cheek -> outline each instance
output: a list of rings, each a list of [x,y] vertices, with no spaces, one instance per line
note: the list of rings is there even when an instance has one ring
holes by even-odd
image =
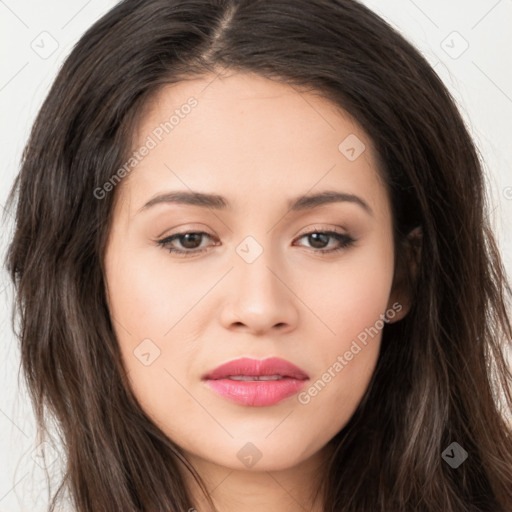
[[[204,294],[207,289],[206,285],[198,278],[196,273],[185,272],[176,265],[171,266],[159,249],[150,249],[146,247],[132,251],[107,264],[107,277],[110,293],[110,311],[115,320],[116,329],[123,338],[128,330],[133,340],[147,338],[161,339],[180,319],[187,310],[191,308],[195,299]]]
[[[380,243],[370,244],[366,248],[349,252],[337,263],[318,268],[314,274],[314,278],[305,279],[301,293],[303,297],[307,297],[307,305],[315,311],[324,324],[318,326],[324,333],[323,337],[331,351],[345,346],[346,342],[356,337],[361,332],[375,324],[387,310],[392,285],[394,260],[392,243],[383,238]]]
[[[194,336],[194,315],[186,313],[194,311],[199,312],[200,308],[193,309],[199,297],[203,296],[211,285],[206,281],[198,279],[197,271],[185,272],[176,265],[170,266],[164,251],[133,248],[126,250],[114,245],[105,258],[106,274],[109,291],[109,306],[114,328],[131,387],[142,407],[149,411],[153,409],[152,404],[160,401],[165,390],[178,392],[180,407],[194,407],[194,401],[185,393],[179,393],[179,386],[172,376],[183,382],[183,373],[190,365],[191,340]],[[173,400],[172,395],[166,395],[169,401]]]
[[[392,244],[383,238],[382,243],[373,245],[373,250],[355,252],[337,267],[337,271],[324,275],[317,276],[315,288],[310,287],[309,296],[325,325],[317,328],[313,337],[317,340],[315,357],[318,362],[314,376],[309,386],[299,398],[313,416],[317,414],[325,420],[332,421],[334,431],[340,428],[353,414],[365,392],[373,374],[378,358],[382,333],[385,324],[382,319],[387,310],[393,277],[394,258]],[[320,284],[325,293],[317,293]]]

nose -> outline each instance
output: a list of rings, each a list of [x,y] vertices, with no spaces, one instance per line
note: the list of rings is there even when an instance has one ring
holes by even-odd
[[[282,333],[291,331],[295,328],[298,321],[298,300],[293,291],[293,284],[288,274],[276,267],[275,259],[273,263],[265,250],[255,262],[248,263],[242,260],[236,262],[235,267],[230,274],[230,285],[226,290],[227,296],[221,314],[221,321],[224,327],[230,330],[236,329],[257,335],[263,335],[275,331]]]

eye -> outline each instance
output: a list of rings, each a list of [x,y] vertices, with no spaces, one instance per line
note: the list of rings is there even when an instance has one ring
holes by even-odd
[[[177,233],[158,241],[158,245],[167,249],[169,252],[177,254],[194,254],[204,252],[205,248],[200,248],[200,243],[204,237],[212,238],[212,236],[205,232],[185,232],[181,233]],[[176,248],[173,244],[177,241],[179,241],[183,248]]]
[[[308,243],[310,243],[314,252],[324,253],[331,253],[343,250],[351,246],[356,240],[348,235],[331,230],[327,231],[315,230],[304,234],[299,237],[298,240],[307,237]],[[325,250],[325,247],[328,247],[330,239],[337,241],[337,247],[336,244],[333,248]]]
[[[197,231],[190,231],[188,232],[177,233],[158,241],[157,244],[175,255],[187,257],[189,255],[193,255],[207,251],[207,247],[201,247],[201,241],[206,237],[211,239],[213,236],[205,232]],[[298,240],[307,237],[313,251],[323,254],[336,252],[347,248],[353,244],[356,240],[348,235],[331,230],[327,231],[316,230],[301,235]],[[329,245],[329,240],[336,240],[338,245],[330,249],[326,249]],[[181,247],[176,247],[177,241]]]

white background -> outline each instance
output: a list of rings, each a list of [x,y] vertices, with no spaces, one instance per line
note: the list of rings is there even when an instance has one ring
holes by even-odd
[[[512,132],[512,68],[510,54],[512,47],[512,0],[365,0],[364,2],[405,35],[426,57],[456,98],[484,161],[489,179],[489,190],[492,200],[493,220],[509,275],[512,268]],[[44,0],[0,0],[0,98],[1,122],[0,214],[5,214],[6,220],[2,225],[0,248],[2,258],[12,229],[12,219],[3,207],[9,189],[19,166],[20,156],[34,118],[59,68],[72,47],[88,27],[116,3],[111,0]],[[0,512],[46,511],[46,482],[33,451],[36,445],[34,420],[21,377],[18,382],[19,353],[10,322],[12,290],[3,268],[0,283],[0,326],[2,337],[0,348]],[[58,469],[58,460],[51,468]]]

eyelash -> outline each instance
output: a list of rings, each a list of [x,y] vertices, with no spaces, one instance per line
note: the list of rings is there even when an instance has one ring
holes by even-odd
[[[199,231],[184,231],[186,232],[177,233],[163,239],[157,241],[157,243],[160,247],[164,248],[169,252],[182,257],[186,257],[205,252],[207,248],[188,250],[184,250],[173,248],[170,244],[175,240],[188,234],[203,235],[212,238],[212,236],[205,232]],[[323,249],[311,249],[313,252],[323,254],[332,254],[343,250],[353,245],[356,240],[349,236],[335,231],[327,231],[315,230],[301,235],[298,239],[300,239],[313,234],[322,234],[338,240],[341,245],[336,248],[327,250]]]

